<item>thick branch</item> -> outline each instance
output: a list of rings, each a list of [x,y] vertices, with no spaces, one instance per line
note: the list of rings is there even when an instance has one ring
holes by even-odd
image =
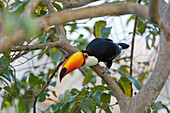
[[[161,27],[161,28],[165,34],[166,35],[166,39],[169,40],[170,40],[170,29],[168,32],[168,28],[167,30],[160,16],[159,11],[159,0],[150,0],[149,3],[149,12],[150,20],[154,23]]]
[[[115,4],[105,4],[97,6],[84,8],[75,10],[67,10],[51,14],[50,15],[41,17],[37,19],[37,23],[39,23],[40,27],[41,28],[45,28],[45,26],[48,26],[61,24],[69,22],[75,20],[89,18],[104,16],[111,15],[119,15],[130,14],[134,14],[145,19],[148,19],[149,21],[148,11],[148,7],[146,6],[140,5],[133,3],[119,3]],[[89,12],[91,13],[86,13]]]
[[[0,52],[2,52],[9,48],[10,46],[16,43],[21,41],[25,38],[25,34],[23,30],[21,29],[15,29],[10,35],[6,36],[0,38]]]

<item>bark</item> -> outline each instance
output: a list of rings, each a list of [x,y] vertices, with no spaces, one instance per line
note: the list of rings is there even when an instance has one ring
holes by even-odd
[[[147,82],[142,88],[137,95],[127,100],[128,106],[124,107],[122,111],[124,113],[143,113],[147,112],[147,109],[150,108],[153,103],[156,99],[164,85],[167,79],[170,74],[170,41],[166,40],[167,37],[166,36],[162,30],[160,38],[160,48],[156,64],[150,78],[149,78]],[[170,11],[170,7],[169,3],[165,10],[162,10],[161,14],[162,16],[162,21],[168,26],[166,26],[168,30],[170,27],[170,14],[169,9]]]

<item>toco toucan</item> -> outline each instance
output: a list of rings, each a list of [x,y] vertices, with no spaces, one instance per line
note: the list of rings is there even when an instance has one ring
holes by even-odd
[[[101,61],[103,62],[107,62],[107,68],[104,75],[106,74],[106,73],[110,68],[112,64],[112,60],[117,56],[120,54],[122,49],[125,49],[129,47],[129,45],[124,43],[115,43],[110,39],[98,38],[96,38],[93,40],[87,45],[86,50],[80,51],[77,52],[73,54],[66,60],[61,69],[60,76],[60,83],[61,81],[65,75],[66,75],[70,72],[78,68],[79,68],[84,65],[91,66],[95,66],[93,65],[99,64],[97,63]]]

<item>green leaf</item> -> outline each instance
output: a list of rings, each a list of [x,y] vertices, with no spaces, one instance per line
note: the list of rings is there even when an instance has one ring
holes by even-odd
[[[146,36],[146,45],[147,49],[151,50],[149,49],[151,49],[149,45],[149,43],[150,35]]]
[[[96,38],[100,38],[100,31],[101,27],[106,25],[106,21],[101,21],[103,20],[96,22],[94,26],[94,33],[93,33]]]
[[[168,113],[170,113],[170,111],[168,107],[166,105],[162,104],[162,108],[165,108],[166,109]]]
[[[62,52],[56,52],[54,56],[54,62],[57,63],[62,57]]]
[[[68,102],[65,103],[60,107],[61,111],[60,113],[68,113],[69,111],[69,107],[70,103]]]
[[[106,112],[109,107],[108,105],[109,105],[111,99],[111,95],[110,95],[106,93],[102,93],[100,100],[101,102],[101,106]]]
[[[91,81],[93,77],[91,74],[86,74],[86,75],[83,82],[83,86],[87,85],[90,81],[91,83]]]
[[[59,11],[63,10],[62,9],[60,5],[55,2],[52,2],[53,6]]]
[[[97,91],[101,91],[102,92],[103,91],[110,90],[107,86],[99,85],[97,86],[96,86],[91,89],[91,93],[95,93]]]
[[[121,76],[120,80],[118,82],[120,86],[121,84],[121,88],[122,87],[124,92],[127,97],[131,97],[131,87],[130,83],[131,83],[129,79],[127,78],[125,77],[127,76]]]
[[[135,15],[134,15],[130,16],[130,17],[127,21],[126,25],[128,25],[130,21],[135,19]]]
[[[100,38],[108,38],[110,34],[111,28],[113,27],[109,27],[101,26],[100,31],[99,35],[100,33]]]
[[[18,105],[18,110],[17,108],[18,112],[19,113],[27,113],[26,108],[27,107],[25,102],[21,101],[19,101]]]
[[[8,75],[4,73],[2,73],[1,76],[5,78],[10,82],[11,82],[11,80],[10,75]]]
[[[156,102],[154,102],[152,106],[153,111],[157,113],[160,108],[161,110],[162,106],[162,102],[160,101]]]
[[[0,59],[0,66],[3,68],[5,68],[7,63],[7,58],[4,56],[3,55]]]
[[[28,82],[31,88],[32,87],[36,87],[34,86],[38,85],[38,77],[37,77],[32,73],[31,72],[29,78]]]
[[[23,4],[23,2],[19,1],[17,1],[13,3],[12,6],[12,12],[14,12],[18,10]]]
[[[1,0],[0,2],[0,10],[3,10],[4,8],[4,4]]]
[[[56,86],[56,81],[52,81],[54,82],[51,82],[48,84],[54,87]]]
[[[74,102],[70,104],[69,109],[69,113],[75,113],[72,111],[74,111],[76,106],[76,102]]]
[[[120,72],[121,76],[128,75],[130,74],[128,70],[129,66],[125,65],[121,65],[120,69],[119,67],[118,70]]]
[[[39,97],[39,102],[42,102],[46,100],[46,95],[47,93],[46,92],[42,92]]]
[[[143,62],[144,65],[149,66],[150,63],[147,61],[148,62]]]
[[[52,104],[51,106],[54,112],[58,110],[59,108],[58,102],[57,104]]]
[[[42,35],[40,43],[41,42],[42,43],[46,43],[46,41],[49,36],[46,34],[44,35]]]
[[[102,96],[101,92],[97,91],[92,95],[92,97],[93,99],[97,105],[100,105],[101,101],[100,103],[101,94]]]
[[[133,77],[131,76],[126,76],[126,78],[127,78],[133,83],[135,87],[139,90],[141,89],[141,85],[140,82]]]
[[[67,100],[69,96],[68,91],[67,89],[64,94],[60,94],[59,98],[60,102],[65,103]]]
[[[88,97],[84,99],[81,101],[81,106],[84,112],[89,113],[95,113],[96,111],[96,105],[94,101],[92,100],[94,99],[92,99]]]

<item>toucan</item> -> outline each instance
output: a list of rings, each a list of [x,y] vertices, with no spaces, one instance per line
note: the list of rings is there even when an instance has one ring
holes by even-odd
[[[111,39],[99,38],[95,38],[86,46],[86,50],[76,52],[71,55],[64,63],[61,69],[60,74],[60,81],[70,72],[78,68],[79,68],[84,65],[89,66],[93,66],[97,64],[101,61],[103,62],[107,62],[107,66],[106,70],[105,70],[103,75],[105,75],[110,68],[112,64],[112,60],[116,57],[121,53],[122,49],[126,49],[130,46],[128,44],[124,43],[114,43]]]

